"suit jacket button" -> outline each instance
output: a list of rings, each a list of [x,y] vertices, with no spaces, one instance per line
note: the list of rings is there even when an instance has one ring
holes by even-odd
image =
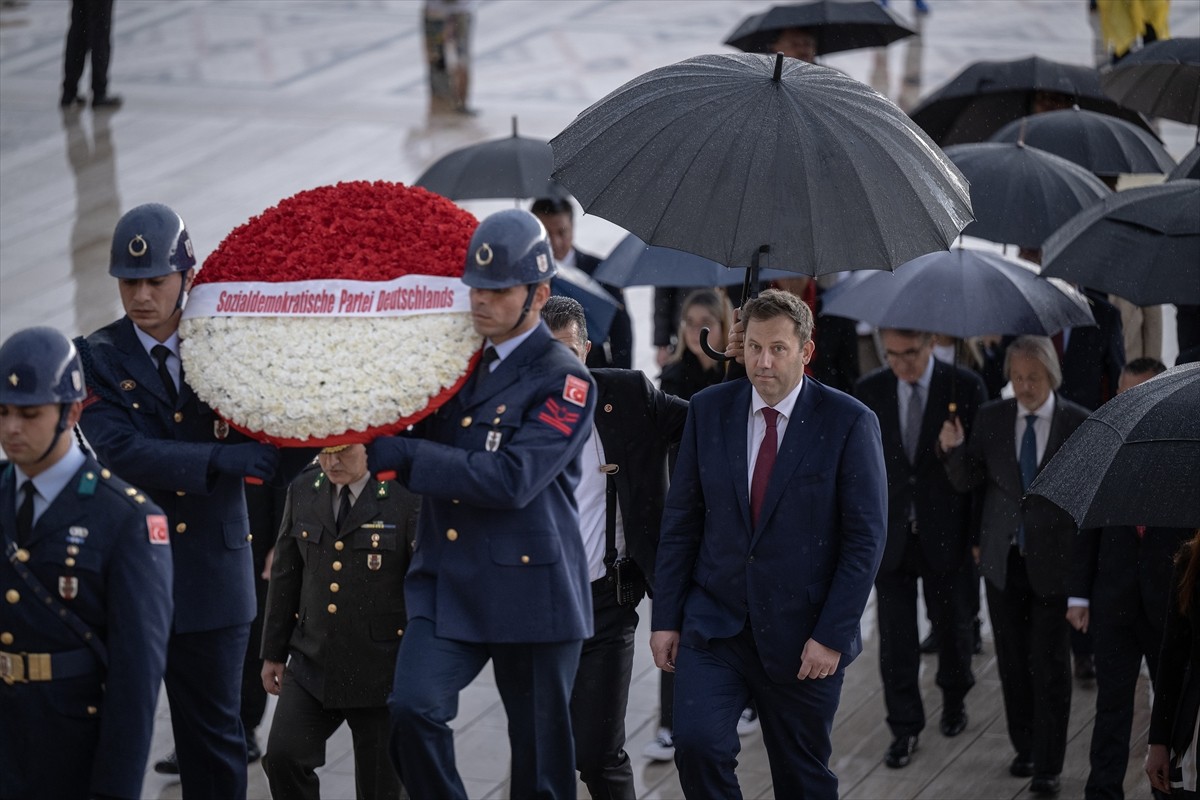
[[[7,632],[0,633],[0,644],[6,645],[11,645],[14,641],[14,637],[12,633],[5,631]]]
[[[183,414],[177,410],[172,417],[176,423],[182,422],[183,418]]]
[[[344,542],[339,540],[334,543],[334,548],[336,551],[340,551],[344,549]]]
[[[64,560],[65,566],[70,567],[74,567],[77,561],[73,558],[69,557]]]
[[[14,604],[18,603],[20,599],[20,595],[18,591],[14,589],[9,589],[5,594],[6,601],[10,604]]]
[[[182,497],[186,495],[186,491],[178,490],[180,491],[176,491],[177,496],[178,496]]]
[[[327,606],[328,613],[332,614],[336,614],[337,610],[337,606],[332,603]]]
[[[466,416],[462,418],[460,423],[462,427],[467,428],[472,424],[472,417]]]
[[[307,530],[303,530],[301,534],[302,539],[303,538],[308,538],[309,534]]]
[[[338,583],[335,582],[330,584],[330,591],[335,593],[339,591],[340,587]]]
[[[133,403],[132,404],[132,408],[136,409],[140,409],[140,404],[136,402],[135,402]]]
[[[177,533],[183,533],[187,531],[187,526],[185,522],[181,522],[177,524],[175,529]]]
[[[98,707],[90,705],[86,709],[87,715],[96,715],[98,712]]]
[[[452,528],[447,530],[446,534],[446,538],[450,541],[456,541],[458,537],[458,532]]]
[[[331,566],[334,571],[340,571],[342,568],[342,562],[338,561],[334,561]]]
[[[397,636],[402,636],[404,632],[403,629],[397,629]]]
[[[527,555],[522,555],[520,559],[521,563],[524,564],[528,564],[530,561],[530,557]]]

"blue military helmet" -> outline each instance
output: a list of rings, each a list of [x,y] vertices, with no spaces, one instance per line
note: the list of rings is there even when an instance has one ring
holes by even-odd
[[[480,223],[470,241],[462,281],[471,288],[497,290],[519,285],[534,285],[551,279],[557,271],[547,234],[541,222],[530,212],[520,209],[510,209],[491,214]]]
[[[173,209],[161,203],[151,203],[138,206],[125,213],[117,223],[112,240],[109,275],[122,279],[140,279],[157,277],[177,272],[185,272],[195,266],[196,261],[190,236],[183,220]]]
[[[76,349],[70,340],[57,330],[47,327],[34,327],[15,332],[0,348],[0,401],[1,405],[33,406],[49,404],[68,404],[83,400],[86,394],[81,361]]]

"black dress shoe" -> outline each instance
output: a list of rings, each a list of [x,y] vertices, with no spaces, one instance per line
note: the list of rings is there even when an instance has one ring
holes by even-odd
[[[83,98],[77,95],[64,95],[60,100],[60,108],[69,109],[78,106],[86,104]]]
[[[249,764],[257,761],[261,758],[262,753],[255,736],[251,735],[246,738],[247,752],[247,763]]]
[[[1016,777],[1026,778],[1034,776],[1034,765],[1033,761],[1018,754],[1011,763],[1009,769],[1010,774]]]
[[[1058,795],[1061,789],[1059,776],[1039,776],[1032,779],[1030,786],[1030,791],[1034,794],[1039,796],[1052,797]]]
[[[165,757],[154,764],[154,772],[167,775],[178,775],[179,771],[176,754],[173,750]]]
[[[918,739],[917,735],[905,735],[896,737],[888,749],[885,759],[885,764],[890,768],[903,768],[911,762],[911,757],[917,746]]]
[[[931,631],[920,643],[919,647],[921,654],[934,654],[939,652],[940,648],[940,641],[935,632]]]
[[[123,103],[123,99],[117,95],[104,95],[94,97],[92,101],[92,107],[101,109],[114,110],[120,108]]]
[[[943,713],[940,723],[940,730],[943,735],[947,737],[953,737],[958,735],[964,731],[967,726],[968,718],[964,708],[956,711]]]

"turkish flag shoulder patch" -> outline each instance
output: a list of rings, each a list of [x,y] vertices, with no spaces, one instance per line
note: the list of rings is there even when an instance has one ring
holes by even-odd
[[[590,387],[589,381],[570,374],[566,378],[562,395],[563,399],[570,403],[580,407],[585,407]]]
[[[165,545],[169,544],[169,540],[167,518],[165,515],[147,515],[146,519],[148,531],[148,537],[151,544]]]

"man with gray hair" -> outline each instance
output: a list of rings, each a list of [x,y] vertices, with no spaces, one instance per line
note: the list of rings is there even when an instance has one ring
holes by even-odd
[[[989,402],[979,408],[968,441],[958,418],[944,422],[939,437],[949,480],[961,492],[985,486],[979,540],[973,550],[985,579],[1009,734],[1016,753],[1009,772],[1016,777],[1032,777],[1031,789],[1036,796],[1058,795],[1066,746],[1071,690],[1069,627],[1065,619],[1075,522],[1065,512],[1039,497],[1023,498],[1029,485],[1061,445],[1088,416],[1088,411],[1056,394],[1063,380],[1053,345],[1048,337],[1022,336],[1011,342],[1006,353],[1005,370],[1016,397]]]

